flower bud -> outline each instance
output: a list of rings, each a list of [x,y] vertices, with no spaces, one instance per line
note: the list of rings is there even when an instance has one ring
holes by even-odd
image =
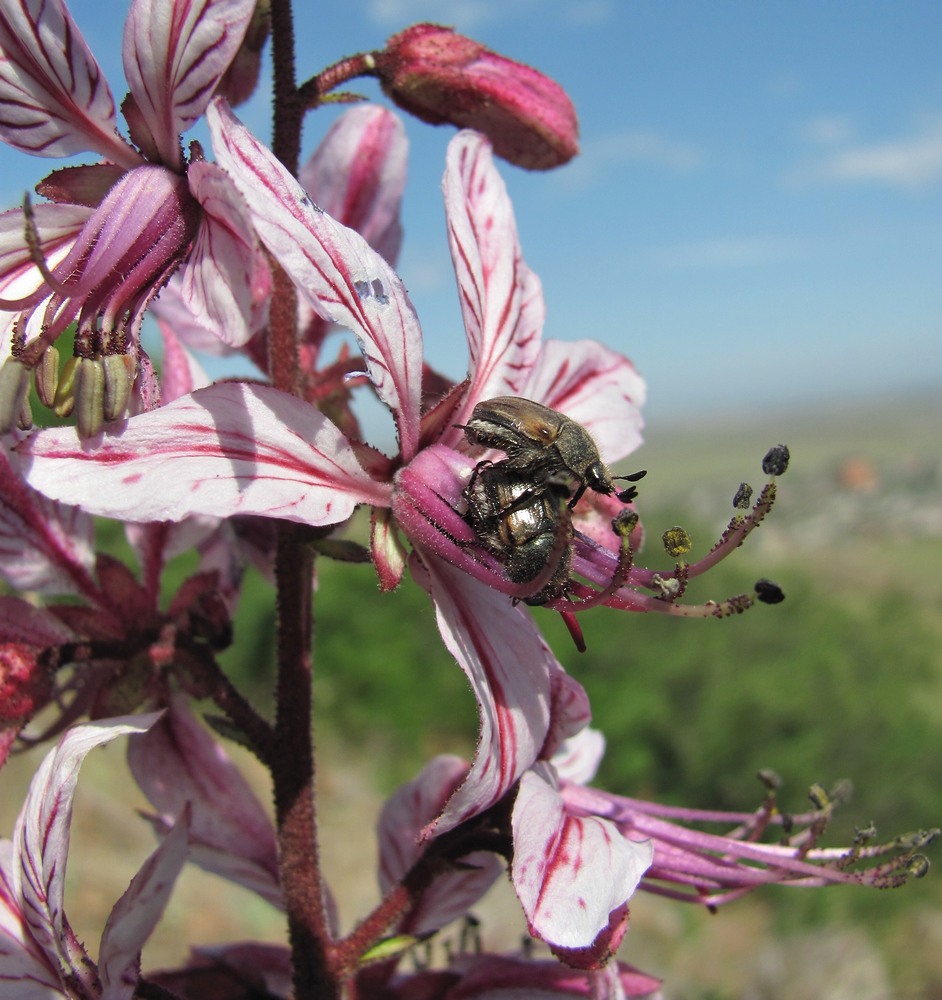
[[[548,169],[564,164],[578,152],[578,121],[571,101],[559,84],[533,69],[491,51],[482,45],[443,26],[426,23],[415,25],[390,38],[385,49],[374,53],[375,71],[386,93],[403,109],[431,124],[451,123],[485,133],[498,155],[526,169]]]

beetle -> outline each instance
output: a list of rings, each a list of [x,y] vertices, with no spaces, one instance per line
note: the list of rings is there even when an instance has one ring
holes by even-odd
[[[542,481],[533,479],[529,471],[515,469],[508,459],[497,463],[481,462],[475,468],[463,494],[468,504],[467,519],[486,549],[503,561],[507,577],[514,583],[525,584],[543,577],[546,582],[538,591],[524,599],[527,604],[540,605],[563,595],[570,575],[573,529],[569,504],[571,489],[565,481],[551,477]]]
[[[460,426],[469,442],[475,445],[496,448],[506,452],[506,470],[524,474],[531,482],[568,479],[572,485],[568,507],[573,508],[588,487],[603,495],[614,495],[624,502],[628,502],[638,494],[634,486],[618,491],[592,437],[584,427],[564,414],[529,399],[511,396],[500,396],[480,402],[474,407],[468,424]],[[625,477],[618,477],[634,483],[644,476],[644,471]]]

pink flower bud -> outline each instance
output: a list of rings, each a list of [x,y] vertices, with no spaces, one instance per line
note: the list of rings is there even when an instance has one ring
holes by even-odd
[[[564,164],[578,152],[578,124],[574,107],[563,89],[556,82],[527,66],[508,59],[447,28],[423,22],[388,39],[386,50],[374,53],[376,71],[387,94],[405,110],[432,124],[450,123],[475,129],[489,137],[496,153],[511,162],[529,169],[547,169]]]

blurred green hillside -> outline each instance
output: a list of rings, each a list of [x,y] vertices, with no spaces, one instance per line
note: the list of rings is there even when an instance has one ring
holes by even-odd
[[[787,594],[781,606],[757,606],[737,619],[694,621],[593,610],[581,617],[589,649],[579,654],[555,614],[534,611],[563,664],[587,689],[609,749],[597,782],[617,792],[699,807],[752,808],[763,794],[755,772],[771,767],[785,779],[779,798],[785,810],[803,810],[809,785],[851,779],[853,799],[839,809],[825,842],[840,845],[873,820],[882,838],[942,824],[942,455],[942,400],[927,396],[901,401],[869,401],[853,411],[816,406],[805,413],[762,413],[674,428],[650,428],[645,446],[624,469],[648,468],[638,503],[649,539],[637,562],[669,569],[657,541],[665,528],[683,523],[695,540],[691,560],[707,551],[729,518],[733,493],[743,479],[761,487],[760,459],[771,444],[787,442],[793,457],[771,516],[730,559],[690,586],[690,601],[750,591],[757,577],[774,578]],[[365,760],[383,792],[414,775],[432,753],[474,753],[476,708],[463,676],[441,646],[427,597],[407,579],[396,594],[379,594],[371,567],[320,563],[315,657],[318,736],[356,771]],[[823,968],[838,968],[831,992],[786,986],[747,994],[757,997],[854,997],[858,1000],[942,996],[942,925],[942,884],[938,872],[897,892],[775,890],[724,910],[716,921],[730,932],[719,944],[700,913],[671,917],[676,950],[663,956],[665,974],[688,946],[708,964],[676,982],[671,997],[717,1000],[747,995],[742,973],[757,956],[720,957],[729,939],[762,925],[786,970],[816,953]],[[250,602],[245,608],[257,649],[240,670],[258,669],[271,642],[271,621]],[[634,937],[657,957],[660,938],[640,929]],[[875,964],[862,985],[847,970],[862,970],[860,952]],[[633,908],[644,928],[646,898]],[[628,958],[644,966],[646,957],[628,948]],[[815,938],[812,927],[829,927],[824,939]]]

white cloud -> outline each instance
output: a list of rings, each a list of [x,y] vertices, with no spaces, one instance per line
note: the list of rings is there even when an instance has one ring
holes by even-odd
[[[583,142],[579,156],[559,177],[569,185],[584,187],[611,170],[632,163],[664,168],[674,172],[686,172],[699,167],[705,158],[702,150],[695,146],[677,141],[651,131],[628,131],[599,136]]]
[[[653,249],[647,256],[650,261],[660,266],[672,268],[732,268],[749,267],[768,264],[794,257],[801,251],[801,241],[795,238],[778,236],[722,236],[682,242]]]
[[[800,181],[821,181],[855,183],[865,182],[880,183],[900,188],[917,189],[942,181],[942,114],[923,116],[909,136],[881,142],[849,144],[836,140],[834,144],[841,147],[795,172],[793,179]]]
[[[800,126],[799,131],[802,138],[816,145],[829,146],[849,142],[854,136],[854,127],[850,118],[846,116],[832,115],[822,115],[809,120]]]

